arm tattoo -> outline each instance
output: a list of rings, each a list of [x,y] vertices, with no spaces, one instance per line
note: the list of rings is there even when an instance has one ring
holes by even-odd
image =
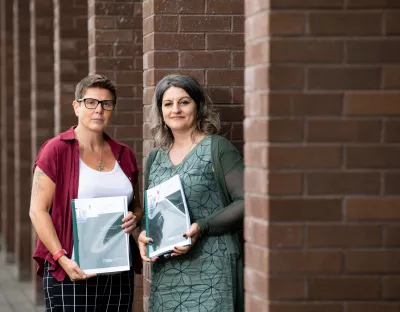
[[[38,194],[44,190],[44,188],[42,184],[41,177],[46,175],[43,171],[38,168],[37,168],[34,173],[33,182],[33,186],[32,193],[33,197],[40,195]]]

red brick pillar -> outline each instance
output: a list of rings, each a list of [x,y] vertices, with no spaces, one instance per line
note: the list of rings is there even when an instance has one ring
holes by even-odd
[[[241,150],[242,146],[243,98],[244,35],[243,0],[226,0],[222,1],[204,0],[173,1],[153,0],[144,0],[143,4],[144,66],[144,121],[148,119],[148,112],[154,92],[154,87],[163,76],[173,73],[180,73],[193,75],[206,87],[216,107],[220,113],[223,126],[221,132],[234,142]],[[146,311],[150,284],[150,275],[149,266],[145,265],[145,309]],[[143,154],[147,156],[152,147],[152,141],[149,133],[144,131],[144,141]]]
[[[268,202],[268,181],[269,177],[268,168],[268,119],[270,114],[269,101],[269,83],[268,79],[269,71],[268,67],[269,55],[269,37],[267,22],[269,20],[268,1],[258,1],[259,7],[250,0],[245,0],[246,27],[245,40],[245,119],[244,123],[245,153],[245,255],[245,311],[269,312],[269,304],[270,296],[269,289],[270,285],[268,277],[270,268],[268,262],[269,253]],[[293,188],[297,191],[295,182],[288,180]],[[298,231],[293,234],[293,239],[297,238]],[[260,34],[254,34],[258,28]],[[298,185],[302,180],[298,178]],[[295,173],[292,179],[296,178]],[[255,26],[257,22],[261,24]]]
[[[55,94],[55,134],[66,130],[77,123],[77,120],[72,107],[72,103],[74,99],[75,87],[78,82],[88,74],[88,43],[87,24],[88,22],[87,1],[54,0],[54,56],[55,86],[54,90]]]
[[[5,64],[6,54],[5,56],[6,50],[6,44],[5,42],[6,38],[5,31],[6,27],[5,23],[6,19],[3,13],[5,10],[4,4],[2,0],[0,0],[0,108],[2,107],[2,103],[6,101],[5,85],[6,77],[5,67],[6,63]],[[1,153],[0,154],[0,233],[2,233],[1,211],[3,206],[2,203],[2,198],[3,194],[2,189],[3,187],[1,183],[2,170],[2,166]],[[3,134],[0,134],[0,147],[2,147]],[[1,116],[0,118],[0,131],[2,125]]]
[[[90,2],[89,11],[89,72],[103,74],[115,81],[117,85],[118,99],[113,122],[113,127],[109,129],[110,134],[126,143],[133,148],[138,159],[141,159],[142,139],[142,27],[142,4],[136,1],[111,1],[96,0]]]
[[[398,1],[366,1],[354,0],[342,1],[246,0],[246,39],[245,162],[246,218],[245,222],[246,244],[246,311],[281,312],[304,311],[356,312],[367,311],[393,311],[399,309],[398,293],[400,214],[398,161],[400,146],[398,116],[400,112],[398,89],[400,85],[398,77],[400,56]]]
[[[31,97],[32,119],[31,123],[32,147],[32,160],[35,160],[39,149],[44,142],[54,136],[54,46],[54,32],[53,21],[54,15],[53,0],[30,0],[31,12],[31,66],[32,70],[31,77]]]
[[[30,49],[31,53],[31,113],[32,118],[31,123],[31,163],[35,161],[40,147],[46,140],[54,136],[54,55],[53,44],[54,40],[53,33],[53,16],[54,12],[53,5],[53,0],[30,0],[31,16],[31,45]],[[33,297],[33,301],[37,304],[43,304],[43,292],[42,279],[36,275],[36,262],[32,261],[32,277],[33,287],[32,291]],[[32,228],[32,254],[36,246],[36,232]]]
[[[29,280],[31,268],[31,224],[28,212],[30,203],[31,179],[31,106],[30,97],[31,85],[30,44],[30,8],[25,1],[19,0],[13,0],[14,26],[14,129],[14,162],[15,173],[14,180],[15,190],[14,194],[15,224],[15,249],[16,271],[18,280]]]
[[[6,263],[14,263],[15,241],[14,188],[14,112],[13,104],[14,98],[14,64],[13,60],[14,54],[13,21],[13,1],[1,0],[2,29],[2,72],[1,105],[1,134],[2,138],[1,143],[1,157],[2,175],[1,179],[2,189],[1,210],[2,218],[2,248]]]
[[[89,2],[89,72],[103,74],[116,82],[118,98],[112,125],[107,131],[112,136],[130,146],[134,151],[140,165],[142,156],[142,128],[143,114],[142,95],[143,91],[142,82],[142,6],[141,2],[131,0],[125,1],[119,0],[115,1],[95,0]],[[135,275],[134,304],[133,310],[137,312],[142,311],[143,299],[142,275]]]
[[[213,1],[209,0],[180,2],[174,1],[147,0],[143,2],[144,8],[144,59],[145,105],[150,104],[153,86],[166,74],[177,72],[193,75],[203,84],[207,87],[209,94],[215,105],[220,112],[223,125],[222,133],[234,141],[242,142],[243,98],[243,77],[244,39],[243,0],[235,0]]]

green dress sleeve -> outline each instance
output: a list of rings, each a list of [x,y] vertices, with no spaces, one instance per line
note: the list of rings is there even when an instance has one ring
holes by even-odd
[[[243,159],[240,155],[239,151],[226,139],[222,137],[215,136],[214,140],[216,143],[212,144],[213,164],[214,175],[218,185],[221,202],[224,204],[224,208],[209,216],[195,221],[200,227],[201,235],[221,235],[225,233],[238,231],[243,228],[244,208],[244,199],[243,180],[244,168]]]

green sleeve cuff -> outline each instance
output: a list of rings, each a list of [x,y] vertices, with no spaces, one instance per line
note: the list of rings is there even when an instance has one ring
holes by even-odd
[[[210,227],[207,219],[205,218],[197,220],[193,223],[197,223],[200,228],[200,236],[204,236],[209,234]]]

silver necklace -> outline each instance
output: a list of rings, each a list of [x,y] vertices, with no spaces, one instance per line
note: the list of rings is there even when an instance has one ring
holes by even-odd
[[[104,145],[104,140],[102,146],[101,150],[100,159],[98,163],[98,169],[99,171],[103,171],[105,168],[104,164],[103,166],[102,158]]]

